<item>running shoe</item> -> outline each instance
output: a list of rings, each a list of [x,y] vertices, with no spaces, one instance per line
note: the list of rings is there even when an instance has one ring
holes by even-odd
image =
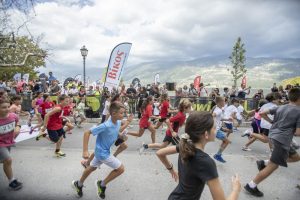
[[[98,197],[100,197],[102,199],[106,198],[105,197],[105,193],[106,187],[101,186],[102,180],[98,181],[96,181],[97,193]]]
[[[34,130],[33,126],[32,128],[31,126],[30,129],[29,134],[32,134]]]
[[[264,160],[258,160],[260,161],[256,161],[257,167],[259,171],[263,170],[266,166],[265,165]]]
[[[296,142],[297,141],[293,139],[291,145],[295,150],[298,150],[300,147],[300,145]]]
[[[146,148],[145,147],[145,143],[143,141],[141,148],[140,146],[139,153],[140,155],[144,152]]]
[[[251,151],[251,149],[245,146],[243,146],[242,149],[244,151]]]
[[[248,128],[241,136],[242,137],[246,137],[244,136],[250,137],[251,133],[251,132]]]
[[[226,163],[226,162],[222,157],[222,155],[215,154],[213,157],[213,158],[222,163]]]
[[[244,185],[244,189],[252,195],[258,197],[263,197],[264,194],[260,191],[259,191],[257,187],[253,188],[250,187],[248,183],[245,187]]]
[[[78,197],[82,197],[83,195],[83,194],[82,190],[83,186],[80,187],[78,184],[78,181],[72,181],[72,188],[74,188],[78,196]]]
[[[59,157],[65,157],[67,155],[61,151],[57,151],[59,152],[55,152],[56,156]]]
[[[21,189],[23,184],[16,179],[14,180],[9,184],[9,188],[13,190],[17,190]]]

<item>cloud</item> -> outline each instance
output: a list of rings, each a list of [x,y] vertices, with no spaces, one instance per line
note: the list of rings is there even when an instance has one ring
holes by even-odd
[[[88,70],[107,66],[110,50],[119,42],[132,42],[133,46],[128,61],[128,66],[141,62],[157,60],[187,60],[210,55],[229,55],[233,45],[239,35],[241,36],[247,51],[247,56],[294,57],[300,56],[300,4],[296,1],[261,1],[255,0],[251,1],[223,0],[216,1],[200,0],[174,0],[170,1],[164,0],[151,1],[147,0],[112,0],[108,1],[100,0],[90,1],[76,0],[57,0],[55,1],[42,1],[34,6],[34,10],[36,15],[29,25],[30,32],[34,35],[44,34],[44,47],[52,49],[53,56],[50,58],[54,64],[48,63],[47,69],[60,73],[64,72],[75,73],[82,71],[82,59],[79,49],[85,44],[89,51],[87,58],[87,74],[92,76],[96,73],[102,73]]]

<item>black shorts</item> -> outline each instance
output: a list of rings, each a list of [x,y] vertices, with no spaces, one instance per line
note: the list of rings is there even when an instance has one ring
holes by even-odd
[[[175,138],[174,138],[170,136],[166,135],[163,141],[164,142],[168,142],[174,144],[172,145],[176,145],[179,144],[180,138],[178,136]]]
[[[64,128],[57,130],[51,130],[47,129],[50,140],[56,143],[65,133],[63,129]]]
[[[273,151],[271,156],[270,161],[280,166],[287,167],[287,159],[292,156],[296,154],[297,153],[295,149],[292,147],[291,146],[289,150],[283,148],[281,143],[273,139],[271,139],[271,142],[273,146]]]
[[[160,117],[159,122],[165,122],[167,118],[161,118]]]
[[[125,142],[123,139],[119,138],[115,141],[115,146],[118,146],[124,142]]]
[[[266,136],[270,135],[269,134],[269,129],[261,128],[261,133]]]

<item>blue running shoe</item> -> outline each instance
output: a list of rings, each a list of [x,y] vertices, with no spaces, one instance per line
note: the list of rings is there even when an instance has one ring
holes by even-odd
[[[215,154],[213,157],[214,159],[222,163],[226,163],[226,162],[222,157],[221,155]]]

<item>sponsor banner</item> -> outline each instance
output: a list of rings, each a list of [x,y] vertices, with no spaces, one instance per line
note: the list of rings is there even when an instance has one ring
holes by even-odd
[[[114,48],[111,53],[108,65],[108,67],[104,84],[104,87],[107,87],[110,92],[113,88],[118,88],[122,75],[125,66],[127,61],[132,44],[130,43],[121,43]]]
[[[16,73],[13,78],[14,80],[18,82],[21,81],[21,73]]]
[[[24,80],[27,85],[29,81],[29,74],[27,73],[28,74],[24,74],[23,77]]]
[[[194,87],[199,93],[199,88],[201,87],[199,87],[201,80],[201,76],[197,76],[196,78],[195,76],[194,83]]]

